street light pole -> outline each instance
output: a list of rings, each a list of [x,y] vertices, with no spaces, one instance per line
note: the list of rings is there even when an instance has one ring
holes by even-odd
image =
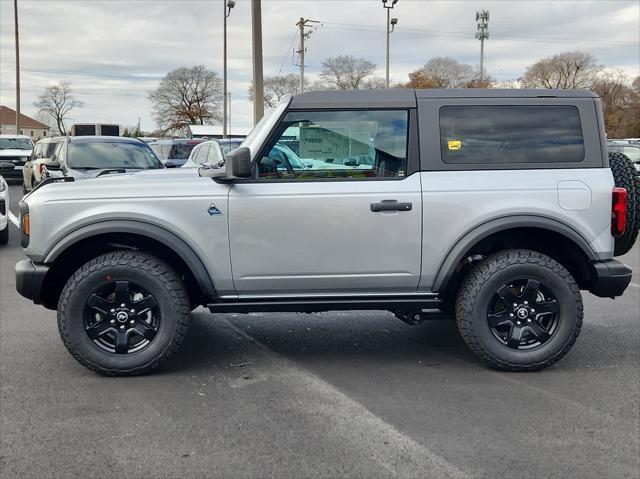
[[[262,33],[261,16],[261,0],[252,0],[252,42],[253,64],[254,119],[254,125],[264,116],[264,98],[263,75]]]
[[[223,94],[223,138],[227,138],[227,98],[228,94],[227,75],[227,19],[230,14],[231,10],[235,5],[235,0],[223,1],[224,7],[224,20],[223,37],[224,35],[223,44]]]
[[[391,0],[391,5],[387,5],[389,0],[382,0],[383,6],[386,10],[386,57],[385,55],[386,63],[386,70],[385,85],[388,89],[390,85],[390,33],[393,31],[394,27],[397,23],[397,18],[391,19],[390,16],[390,10],[394,8],[398,0]]]
[[[20,72],[19,49],[19,40],[18,17],[18,9],[17,0],[14,0],[14,18],[15,40],[15,58],[16,66],[15,64],[16,76],[16,134],[20,135]]]

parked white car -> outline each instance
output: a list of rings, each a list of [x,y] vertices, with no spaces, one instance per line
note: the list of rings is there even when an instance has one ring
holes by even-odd
[[[2,174],[5,180],[15,180],[22,181],[22,169],[32,156],[34,146],[30,137],[22,135],[0,135],[0,163],[5,164],[4,170]],[[12,165],[11,169],[8,165]]]
[[[9,195],[7,183],[1,175],[0,178],[0,245],[8,243],[8,234],[9,230],[8,223],[9,199]]]
[[[214,165],[223,159],[225,154],[240,146],[242,139],[224,139],[222,140],[211,140],[203,142],[196,146],[191,152],[187,162],[182,165],[182,168],[192,168],[201,167],[205,164]]]
[[[24,165],[23,172],[23,189],[25,193],[32,190],[43,180],[43,176],[46,166],[56,163],[51,158],[58,143],[66,137],[59,136],[57,137],[50,137],[44,138],[37,142],[30,160]]]

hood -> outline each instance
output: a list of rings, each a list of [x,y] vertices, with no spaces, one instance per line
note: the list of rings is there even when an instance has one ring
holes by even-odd
[[[13,149],[0,149],[0,157],[30,157],[32,154],[33,150]]]
[[[74,182],[48,184],[37,189],[24,198],[29,204],[33,200],[42,202],[68,200],[73,201],[105,198],[162,197],[168,197],[201,195],[215,195],[217,191],[228,190],[229,186],[215,183],[212,179],[199,177],[197,169],[158,169],[156,170],[147,170],[123,174],[108,174],[98,177],[94,177],[101,170],[82,172],[93,174],[75,178]]]

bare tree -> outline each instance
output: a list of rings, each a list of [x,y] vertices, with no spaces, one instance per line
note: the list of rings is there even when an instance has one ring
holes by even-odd
[[[597,93],[601,99],[606,133],[611,138],[640,137],[640,96],[633,86],[628,86],[627,78],[622,71],[608,71],[600,74],[591,85],[591,89]]]
[[[379,77],[372,77],[364,80],[361,89],[386,89],[386,82],[385,78]]]
[[[473,67],[469,65],[460,63],[449,57],[437,57],[430,60],[421,68],[408,74],[410,79],[404,86],[410,88],[458,88],[485,87],[489,86],[490,80],[488,77],[480,83],[479,78],[479,72],[475,71]]]
[[[576,89],[590,89],[603,67],[596,64],[595,58],[590,54],[577,51],[572,52],[565,52],[552,57],[539,60],[528,67],[522,80],[523,86],[533,88]]]
[[[349,90],[358,90],[366,87],[365,79],[375,71],[376,65],[368,60],[348,55],[340,55],[336,57],[328,58],[322,63],[322,69],[320,73],[320,85],[326,89]]]
[[[274,107],[281,101],[300,92],[300,77],[296,74],[291,74],[287,75],[278,75],[264,78],[264,99],[266,107]],[[251,100],[253,101],[253,86],[249,86],[249,95]],[[305,87],[309,84],[305,77]]]
[[[38,97],[38,101],[34,102],[34,106],[39,109],[39,114],[50,117],[56,124],[58,131],[61,135],[66,135],[66,130],[64,120],[73,108],[84,106],[82,102],[76,99],[72,93],[72,90],[69,82],[62,82],[57,84],[46,87],[43,93]]]
[[[169,73],[162,79],[158,88],[148,94],[153,106],[153,116],[158,125],[166,131],[173,131],[182,129],[191,124],[211,124],[221,121],[220,109],[222,105],[223,88],[221,79],[215,72],[207,70],[202,64],[191,68],[179,68]]]

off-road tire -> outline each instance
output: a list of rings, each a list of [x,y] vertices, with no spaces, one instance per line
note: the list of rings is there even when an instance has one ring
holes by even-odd
[[[9,225],[8,223],[4,229],[5,230],[0,230],[0,244],[2,244],[3,245],[8,243],[9,235]]]
[[[189,297],[184,285],[175,271],[160,259],[145,253],[133,251],[116,251],[99,256],[85,264],[73,274],[64,287],[58,303],[57,316],[59,332],[64,344],[72,356],[85,367],[100,374],[112,376],[128,376],[146,374],[164,365],[179,348],[188,329],[190,308]],[[141,283],[154,296],[162,318],[156,335],[146,348],[136,352],[125,354],[117,354],[105,351],[97,346],[86,333],[84,318],[84,310],[88,297],[100,286],[119,279]]]
[[[615,239],[614,256],[618,256],[626,254],[633,246],[637,238],[640,227],[640,174],[635,168],[632,161],[625,155],[620,152],[609,152],[609,163],[614,178],[615,186],[627,189],[627,225],[625,233],[619,237]]]
[[[528,250],[505,250],[492,255],[481,261],[471,269],[463,280],[456,301],[456,320],[462,337],[472,351],[488,366],[495,369],[507,371],[532,371],[541,369],[554,363],[564,356],[574,344],[580,332],[583,319],[583,304],[579,288],[570,273],[560,264],[551,258],[540,253]],[[515,278],[530,278],[550,285],[557,300],[559,308],[557,328],[548,341],[532,349],[512,349],[500,342],[492,333],[487,318],[488,307],[499,285],[511,282]]]

